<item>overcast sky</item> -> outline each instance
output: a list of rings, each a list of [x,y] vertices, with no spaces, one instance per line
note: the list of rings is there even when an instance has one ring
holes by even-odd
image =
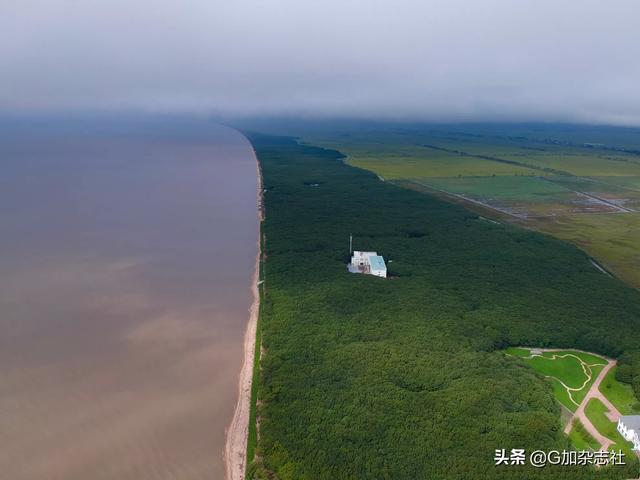
[[[230,115],[277,114],[283,115],[384,117],[436,120],[563,120],[640,125],[640,0],[263,0],[0,0],[0,112],[18,112],[104,110],[216,113]]]

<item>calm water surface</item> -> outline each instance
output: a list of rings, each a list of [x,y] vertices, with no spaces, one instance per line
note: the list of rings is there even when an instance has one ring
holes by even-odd
[[[88,122],[26,122],[3,124],[0,133],[0,478],[15,480],[70,480],[223,479],[224,432],[233,414],[242,359],[242,341],[252,297],[250,287],[257,247],[256,166],[249,143],[232,129],[196,120],[112,120]]]

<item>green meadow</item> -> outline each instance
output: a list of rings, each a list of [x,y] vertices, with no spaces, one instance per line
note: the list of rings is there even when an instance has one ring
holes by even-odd
[[[589,353],[571,350],[561,351],[544,351],[533,355],[529,349],[521,348],[510,348],[505,350],[506,354],[520,358],[528,366],[548,379],[552,385],[556,399],[565,407],[573,412],[577,409],[600,372],[607,361],[603,358]]]
[[[613,154],[602,150],[572,147],[554,148],[545,147],[537,150],[524,150],[516,146],[506,146],[498,144],[488,144],[483,140],[478,140],[474,142],[455,142],[444,140],[436,144],[451,150],[459,150],[474,155],[495,157],[501,159],[509,159],[534,168],[549,169],[564,172],[576,176],[635,176],[640,175],[640,157],[632,155]]]
[[[569,388],[582,389],[586,384],[588,380],[587,376],[583,371],[580,360],[575,357],[570,356],[555,358],[549,358],[537,356],[527,362],[534,370],[538,371],[544,375],[550,377],[557,379]]]
[[[530,220],[527,224],[533,228],[571,242],[577,245],[593,257],[608,270],[631,285],[640,288],[640,213],[609,214],[587,214],[583,213],[554,218],[538,218]]]
[[[402,155],[386,154],[354,153],[350,154],[348,162],[352,165],[365,169],[371,170],[387,180],[410,179],[424,177],[458,177],[493,176],[534,175],[535,171],[522,166],[506,164],[487,160],[424,149],[414,149]]]
[[[640,404],[634,394],[633,389],[629,384],[622,383],[616,379],[617,366],[608,372],[600,386],[600,390],[611,403],[624,415],[640,414]]]
[[[623,177],[617,176],[613,177],[604,175],[606,176],[593,177],[593,179],[612,186],[617,187],[619,191],[622,190],[629,189],[634,190],[640,192],[640,176],[629,176]]]
[[[435,177],[414,180],[419,183],[450,192],[470,196],[474,198],[498,200],[502,201],[539,202],[560,201],[573,195],[572,191],[561,185],[536,176],[466,176],[449,178]]]

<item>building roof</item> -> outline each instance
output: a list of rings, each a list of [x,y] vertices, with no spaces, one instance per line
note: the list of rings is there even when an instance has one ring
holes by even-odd
[[[372,271],[373,270],[381,270],[386,269],[386,268],[383,257],[381,256],[376,255],[372,255],[369,259]]]
[[[357,250],[353,252],[354,256],[373,256],[377,255],[377,252],[373,251],[357,251]]]
[[[620,420],[628,429],[632,429],[640,433],[640,415],[625,415],[627,416],[622,416],[621,415]]]

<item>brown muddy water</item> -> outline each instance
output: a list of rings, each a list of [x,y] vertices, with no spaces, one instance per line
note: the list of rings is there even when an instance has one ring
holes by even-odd
[[[204,121],[188,120],[31,121],[3,122],[0,131],[0,479],[15,480],[162,480],[223,479],[224,473],[223,453],[225,430],[232,418],[238,392],[237,381],[243,358],[242,343],[252,297],[250,287],[257,249],[256,164],[248,141],[236,131]]]

